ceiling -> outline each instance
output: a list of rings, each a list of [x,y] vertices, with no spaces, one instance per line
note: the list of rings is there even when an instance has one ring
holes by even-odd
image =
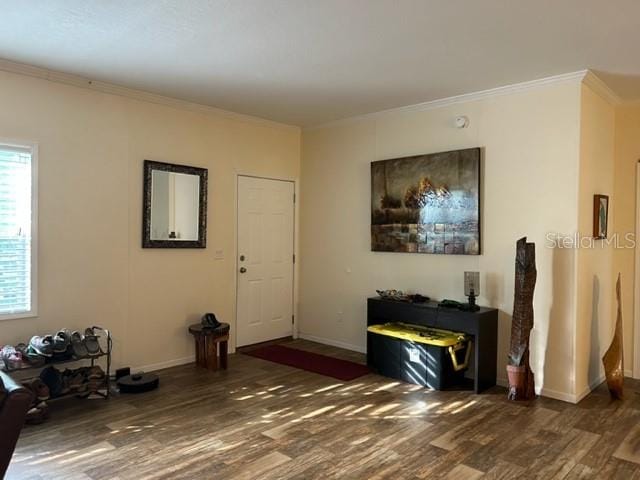
[[[589,68],[595,71],[623,99],[640,100],[640,27],[640,2],[634,0],[138,0],[87,1],[83,0],[0,0],[2,24],[0,31],[0,57],[11,60],[291,124],[310,126],[346,117],[373,112]]]

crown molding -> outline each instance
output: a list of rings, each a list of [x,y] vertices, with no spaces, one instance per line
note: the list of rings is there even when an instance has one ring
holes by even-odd
[[[77,87],[89,89],[109,94],[116,95],[137,100],[210,115],[247,123],[251,123],[275,128],[299,131],[300,127],[257,117],[238,113],[206,105],[129,88],[80,76],[20,63],[0,58],[0,71],[28,76]]]
[[[210,115],[247,123],[251,123],[275,128],[298,131],[301,127],[230,111],[206,105],[152,93],[62,72],[29,65],[0,58],[0,71],[28,76],[137,100]],[[601,80],[596,74],[587,69],[563,74],[444,98],[340,119],[309,127],[303,127],[304,132],[345,124],[392,114],[418,112],[441,108],[452,105],[541,88],[546,86],[574,81],[582,82],[614,106],[623,104],[622,99]],[[625,106],[640,106],[640,100],[629,102],[623,102]]]
[[[606,101],[613,106],[617,106],[623,103],[622,99],[601,79],[591,70],[587,70],[583,80],[583,83],[589,87]]]
[[[635,99],[633,100],[625,101],[619,106],[622,107],[636,108],[640,107],[640,99]]]
[[[332,121],[315,126],[303,128],[303,131],[310,131],[379,117],[392,114],[418,112],[436,109],[458,104],[494,97],[500,96],[542,88],[551,85],[570,82],[582,82],[590,72],[586,70],[579,71],[513,84],[480,91],[443,98],[412,105],[394,108],[346,118]]]

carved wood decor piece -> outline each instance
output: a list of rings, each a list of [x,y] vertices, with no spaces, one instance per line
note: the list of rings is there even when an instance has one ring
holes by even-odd
[[[622,316],[621,293],[621,277],[619,273],[616,284],[617,314],[615,330],[612,342],[602,359],[604,366],[607,384],[611,397],[615,399],[623,399],[623,393],[624,370],[623,347],[623,333]]]
[[[534,318],[533,303],[533,298],[537,273],[535,261],[535,243],[527,243],[525,236],[517,241],[515,277],[514,304],[511,333],[511,341],[508,366],[509,388],[508,399],[513,400],[530,400],[535,397],[534,384],[534,375],[529,366],[529,349],[530,333],[533,327]]]

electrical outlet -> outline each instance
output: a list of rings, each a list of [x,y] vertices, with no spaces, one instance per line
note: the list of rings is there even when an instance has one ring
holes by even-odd
[[[337,319],[338,323],[342,323],[343,321],[343,313],[342,311],[338,311],[337,314]]]

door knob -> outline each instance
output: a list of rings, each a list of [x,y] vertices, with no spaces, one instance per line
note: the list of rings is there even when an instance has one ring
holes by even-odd
[[[246,271],[247,271],[245,267],[241,267],[240,269],[240,273],[246,273]]]

